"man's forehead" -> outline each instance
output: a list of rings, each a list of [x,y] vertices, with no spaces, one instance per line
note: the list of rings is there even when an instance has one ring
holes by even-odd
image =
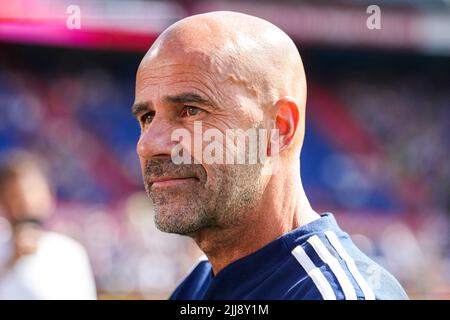
[[[200,64],[193,64],[180,61],[170,60],[166,60],[153,63],[149,62],[148,65],[142,67],[138,73],[136,81],[136,102],[141,104],[143,103],[150,107],[160,103],[165,104],[173,104],[192,103],[201,104],[212,108],[217,109],[220,104],[219,102],[223,94],[220,90],[224,87],[219,85],[217,79],[207,70],[205,70],[205,66]]]
[[[154,74],[155,76],[159,74],[168,74],[184,72],[206,72],[216,76],[220,70],[220,65],[223,64],[225,59],[217,56],[213,53],[206,53],[199,50],[178,50],[178,49],[170,52],[160,51],[155,55],[151,53],[146,55],[139,66],[138,74]]]
[[[223,94],[219,90],[219,86],[216,79],[199,68],[195,66],[171,66],[174,68],[157,68],[151,69],[138,75],[136,85],[136,97],[140,99],[156,99],[165,102],[170,101],[163,98],[166,96],[173,96],[185,93],[191,93],[192,96],[196,95],[217,103],[217,99]]]
[[[148,94],[154,97],[156,90],[158,96],[171,95],[180,94],[184,92],[191,92],[203,97],[218,105],[220,100],[224,98],[225,83],[223,73],[225,68],[221,67],[219,62],[213,57],[198,52],[194,52],[185,56],[184,58],[172,54],[167,57],[163,57],[159,56],[143,61],[140,66],[137,74],[136,83],[136,97],[145,98]]]

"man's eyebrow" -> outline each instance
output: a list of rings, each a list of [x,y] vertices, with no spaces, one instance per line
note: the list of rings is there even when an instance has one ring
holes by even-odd
[[[213,102],[206,98],[202,97],[202,96],[195,93],[194,93],[186,92],[188,93],[184,93],[177,95],[164,97],[164,100],[166,103],[179,104],[197,103],[200,104],[214,108],[216,108],[216,106]]]
[[[137,115],[145,111],[149,111],[149,103],[145,102],[140,102],[133,104],[131,108],[131,113],[132,111],[133,116],[137,117]]]

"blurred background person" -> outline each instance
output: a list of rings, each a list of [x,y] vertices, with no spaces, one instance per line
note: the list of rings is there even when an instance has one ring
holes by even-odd
[[[0,211],[4,218],[3,223],[3,233],[8,232],[9,241],[3,241],[0,250],[0,299],[96,299],[95,285],[89,261],[86,252],[79,243],[63,235],[45,230],[44,223],[54,207],[52,192],[48,182],[35,157],[23,151],[16,151],[7,155],[0,165]]]

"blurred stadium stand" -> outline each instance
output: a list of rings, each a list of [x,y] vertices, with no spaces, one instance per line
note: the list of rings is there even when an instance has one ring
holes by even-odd
[[[134,98],[134,76],[141,57],[159,32],[174,21],[192,13],[221,9],[243,11],[267,18],[288,32],[298,43],[306,68],[309,90],[306,140],[302,154],[302,175],[306,191],[317,210],[335,212],[365,251],[396,274],[413,297],[427,298],[450,297],[449,227],[450,201],[450,167],[448,141],[450,134],[450,72],[450,41],[449,34],[442,31],[450,22],[450,5],[448,1],[375,1],[382,9],[382,31],[371,31],[365,28],[366,8],[372,1],[264,1],[258,4],[234,1],[189,2],[119,1],[58,1],[45,8],[45,1],[0,2],[0,151],[18,147],[34,151],[47,160],[60,204],[49,227],[74,237],[86,246],[93,264],[100,297],[166,297],[187,271],[199,253],[190,240],[157,231],[153,225],[151,205],[144,195],[135,146],[140,131],[129,110]],[[65,7],[77,2],[82,9],[82,30],[68,30],[65,26]]]

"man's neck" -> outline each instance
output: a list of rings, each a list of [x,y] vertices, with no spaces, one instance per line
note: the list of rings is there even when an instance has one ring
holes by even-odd
[[[200,231],[193,237],[197,244],[207,256],[209,261],[212,265],[214,274],[216,274],[231,263],[256,251],[288,232],[315,220],[320,217],[317,213],[312,210],[304,193],[300,180],[291,181],[273,181],[269,183],[260,205],[246,214],[243,222],[236,226],[220,228],[211,228]]]

